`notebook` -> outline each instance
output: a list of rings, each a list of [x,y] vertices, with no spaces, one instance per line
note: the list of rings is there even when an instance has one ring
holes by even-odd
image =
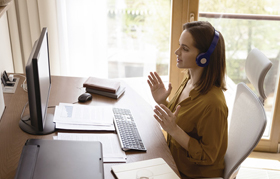
[[[78,178],[89,179],[104,179],[102,147],[101,143],[97,141],[94,142],[82,141],[50,140],[32,139],[28,139],[24,145],[18,166],[16,175],[14,179],[24,179],[28,178],[37,179],[74,179]]]
[[[131,179],[136,178],[137,174],[137,172],[144,169],[150,171],[153,175],[153,179],[180,179],[177,175],[165,161],[161,158],[157,158],[153,159],[136,162],[123,164],[112,166],[112,170],[115,175],[118,179]]]

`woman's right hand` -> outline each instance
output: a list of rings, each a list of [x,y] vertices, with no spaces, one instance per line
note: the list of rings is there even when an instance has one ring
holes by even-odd
[[[162,104],[167,105],[167,101],[166,100],[169,95],[170,95],[172,88],[171,84],[169,82],[169,85],[167,91],[161,79],[157,73],[155,72],[150,72],[150,74],[147,81],[150,87],[152,94],[152,95],[154,99],[158,104]]]

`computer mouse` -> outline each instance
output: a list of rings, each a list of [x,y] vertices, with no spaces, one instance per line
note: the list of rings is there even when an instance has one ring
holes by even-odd
[[[78,98],[79,103],[80,102],[84,102],[88,101],[92,99],[92,95],[89,93],[85,93],[81,94]]]

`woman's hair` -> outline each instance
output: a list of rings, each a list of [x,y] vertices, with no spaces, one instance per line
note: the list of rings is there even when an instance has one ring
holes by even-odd
[[[225,47],[224,40],[222,35],[219,31],[219,39],[217,44],[212,54],[211,54],[209,63],[203,70],[200,80],[196,83],[196,88],[200,93],[204,94],[208,92],[214,85],[220,88],[225,91],[226,89],[225,78],[226,70]],[[194,45],[199,51],[199,53],[205,53],[210,46],[214,36],[215,31],[213,26],[209,22],[199,21],[187,23],[183,25],[183,29],[189,32],[192,36],[194,41]]]

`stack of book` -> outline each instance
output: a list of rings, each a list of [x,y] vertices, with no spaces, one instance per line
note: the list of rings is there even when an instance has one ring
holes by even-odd
[[[86,92],[91,93],[97,94],[105,96],[116,99],[120,97],[125,91],[125,87],[121,86],[120,82],[115,80],[98,78],[94,77],[90,77],[83,83],[83,87],[87,88],[86,89]]]

